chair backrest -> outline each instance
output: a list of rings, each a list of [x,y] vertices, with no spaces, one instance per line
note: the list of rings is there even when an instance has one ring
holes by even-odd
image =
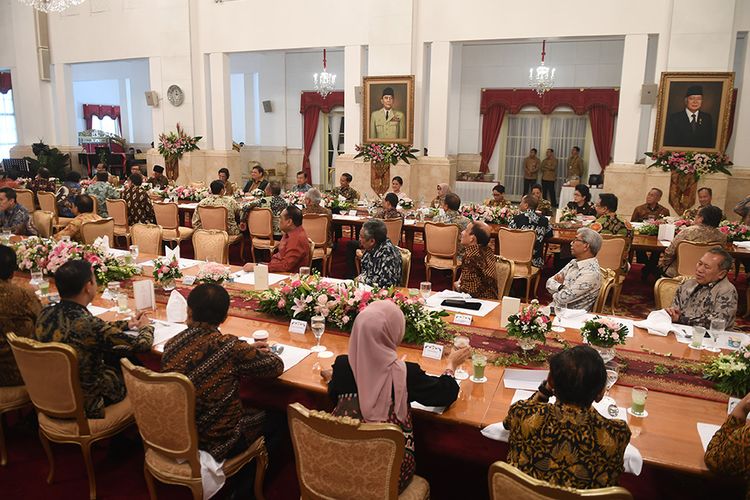
[[[38,191],[37,193],[40,209],[46,211],[52,212],[56,216],[58,215],[58,211],[57,202],[55,194],[50,192],[44,191]]]
[[[33,212],[35,209],[34,199],[34,195],[32,191],[28,189],[15,189],[16,192],[17,202],[26,208],[29,212]]]
[[[228,264],[228,235],[226,231],[197,229],[193,234],[192,241],[196,260],[216,262],[224,264]]]
[[[218,230],[227,231],[227,223],[228,211],[226,207],[218,206],[198,206],[197,208],[202,228],[209,230]]]
[[[179,209],[177,204],[172,202],[153,202],[152,204],[157,224],[167,230],[176,230],[179,226]]]
[[[81,227],[81,238],[84,244],[93,244],[96,238],[107,235],[110,243],[110,244],[114,245],[114,220],[110,218],[103,219],[94,221],[84,222]]]
[[[269,239],[273,239],[273,227],[272,223],[273,219],[273,214],[270,208],[254,208],[248,213],[247,220],[247,225],[251,238]]]
[[[302,225],[308,237],[315,242],[316,248],[325,247],[328,239],[329,229],[329,220],[327,215],[323,214],[304,214],[303,217]]]
[[[424,228],[425,248],[427,254],[445,258],[451,258],[456,256],[458,252],[458,241],[459,227],[455,224],[449,224],[426,222]]]
[[[32,219],[39,236],[45,238],[51,237],[52,233],[52,229],[55,217],[55,214],[51,212],[42,210],[37,210],[32,213]]]
[[[308,238],[310,254],[309,253],[310,259],[308,265],[310,267],[312,267],[313,258],[314,254],[315,247],[315,243],[312,239]]]
[[[99,201],[98,197],[94,196],[91,196],[91,199],[93,203],[93,208],[92,212],[97,214],[99,213],[99,209],[98,204],[99,206]]]
[[[678,276],[674,278],[661,278],[657,280],[654,286],[654,294],[656,311],[671,306],[678,289],[683,283],[691,278],[691,276]]]
[[[288,405],[288,419],[296,460],[297,473],[302,499],[341,498],[355,498],[360,500],[398,499],[398,480],[404,453],[405,438],[401,429],[393,424],[365,423],[346,417],[335,417],[327,413],[311,410],[298,403]],[[321,450],[325,450],[326,460],[321,460]]]
[[[411,268],[412,254],[408,249],[397,247],[401,254],[402,264],[401,287],[408,287],[410,272]]]
[[[108,216],[112,218],[116,227],[128,228],[128,214],[126,200],[118,199],[107,199],[106,202]]]
[[[623,255],[627,246],[627,239],[622,236],[602,235],[602,245],[596,256],[596,258],[599,263],[600,267],[610,269],[617,270],[622,267]]]
[[[75,349],[68,345],[56,342],[43,343],[29,338],[18,337],[12,333],[8,333],[7,338],[30,398],[37,410],[53,418],[75,419],[82,434],[90,434],[83,403],[83,393],[80,386],[78,360]]]
[[[496,277],[498,294],[498,298],[501,299],[509,294],[513,282],[513,278],[515,269],[515,265],[513,261],[502,256],[496,255]]]
[[[593,307],[592,312],[597,313],[603,313],[604,306],[615,282],[617,273],[613,270],[599,267],[602,276],[601,285],[598,295]]]
[[[722,246],[719,242],[701,243],[692,242],[683,240],[678,243],[676,248],[677,270],[677,275],[688,276],[694,276],[696,265],[702,256],[710,249],[717,246]]]
[[[401,236],[403,225],[403,218],[397,217],[398,218],[384,219],[385,226],[386,224],[388,238],[390,239],[394,246],[399,246],[401,240]]]
[[[139,223],[134,225],[130,228],[132,243],[138,246],[141,253],[155,255],[160,255],[162,251],[162,227],[155,224],[145,224]]]
[[[500,255],[512,261],[517,265],[525,264],[529,266],[533,257],[534,245],[536,241],[536,236],[534,230],[529,230],[509,229],[501,226],[498,231],[498,237],[500,245]]]
[[[195,420],[195,393],[193,384],[185,375],[178,373],[157,373],[142,367],[136,367],[126,358],[121,358],[124,380],[137,425],[145,446],[175,460],[184,460],[190,464],[193,478],[200,478],[200,464],[198,456],[198,438]]]
[[[545,481],[539,480],[502,461],[498,461],[491,465],[488,475],[489,490],[491,500],[517,499],[526,500],[541,500],[545,499],[574,500],[582,498],[593,498],[601,500],[632,500],[632,495],[625,489],[621,487],[611,487],[585,490],[557,487]]]

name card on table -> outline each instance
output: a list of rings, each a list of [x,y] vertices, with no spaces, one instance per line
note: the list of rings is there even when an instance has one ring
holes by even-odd
[[[471,315],[463,314],[455,314],[453,324],[466,325],[471,325],[472,320],[472,316]]]
[[[194,284],[197,277],[198,276],[184,276],[182,280],[183,284],[187,286],[191,286]]]
[[[147,309],[156,309],[154,287],[154,282],[150,280],[139,280],[133,282],[133,290],[136,310],[139,311]]]
[[[657,239],[661,241],[669,241],[670,243],[674,239],[676,227],[674,224],[659,224]]]
[[[439,344],[429,343],[424,343],[423,348],[422,357],[429,358],[438,360],[442,359],[443,351],[443,346]]]
[[[300,334],[305,334],[307,327],[307,322],[302,320],[292,319],[290,323],[288,331],[291,333]]]
[[[349,210],[348,214],[350,215],[348,216],[357,216],[357,210],[355,209],[353,210]]]
[[[269,275],[268,266],[265,264],[257,264],[254,268],[255,286],[255,290],[267,290],[269,286]]]
[[[521,303],[520,298],[510,297],[506,296],[502,298],[501,309],[501,316],[500,327],[504,329],[507,325],[509,316],[519,313]]]

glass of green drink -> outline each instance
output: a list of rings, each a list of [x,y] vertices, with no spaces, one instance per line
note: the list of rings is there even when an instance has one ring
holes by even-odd
[[[646,401],[648,393],[648,388],[640,386],[636,386],[632,388],[632,403],[630,409],[628,410],[631,415],[638,417],[644,417],[648,416],[648,412],[645,409]]]
[[[39,290],[42,297],[47,297],[49,294],[50,284],[48,280],[44,279],[43,280],[39,282],[38,287],[39,285]]]
[[[487,379],[484,374],[487,362],[487,357],[482,354],[476,353],[472,355],[473,374],[470,378],[471,381],[475,383],[483,383],[487,381]]]

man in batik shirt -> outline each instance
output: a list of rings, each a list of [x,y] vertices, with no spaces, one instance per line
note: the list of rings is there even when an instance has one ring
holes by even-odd
[[[0,188],[0,229],[8,229],[14,234],[24,236],[32,236],[37,234],[36,228],[34,227],[32,219],[27,209],[18,203],[16,197],[16,191],[8,187]]]
[[[590,227],[601,234],[605,234],[627,236],[632,235],[632,226],[626,221],[617,215],[618,199],[614,194],[608,193],[603,193],[599,195],[599,202],[594,205],[597,213],[597,219]]]
[[[666,309],[675,323],[709,328],[712,319],[720,319],[725,321],[725,329],[729,330],[734,326],[736,317],[738,296],[735,286],[728,280],[727,275],[734,262],[732,256],[722,248],[716,247],[706,252],[696,264],[695,277],[683,283],[678,289],[671,307]]]
[[[201,229],[202,225],[200,217],[199,208],[205,206],[210,206],[214,207],[218,206],[227,208],[227,223],[226,221],[227,232],[229,236],[241,234],[237,222],[237,218],[240,213],[240,209],[234,198],[229,197],[224,195],[225,189],[224,181],[216,180],[210,183],[211,194],[199,202],[192,219],[192,224],[194,229]]]
[[[70,345],[76,351],[79,368],[79,375],[87,418],[104,418],[106,407],[120,402],[127,396],[120,366],[120,358],[136,353],[150,351],[153,341],[153,328],[148,317],[140,312],[134,320],[108,322],[92,315],[86,307],[96,295],[98,287],[90,264],[82,260],[71,260],[62,265],[55,273],[55,281],[61,301],[42,310],[36,325],[35,338],[42,342],[59,342]],[[128,333],[129,330],[138,330],[135,334]]]
[[[91,196],[83,194],[77,196],[73,210],[75,217],[60,231],[53,235],[53,238],[58,241],[65,237],[69,237],[72,240],[82,242],[82,238],[81,229],[84,223],[101,220],[98,214],[93,213],[93,200]]]
[[[122,198],[126,202],[128,213],[128,224],[131,226],[138,223],[151,224],[155,223],[155,216],[152,203],[147,191],[142,187],[143,183],[143,176],[137,172],[129,177],[129,185],[124,188]]]
[[[701,209],[695,220],[693,225],[683,228],[674,238],[667,249],[662,254],[659,260],[659,267],[667,277],[677,277],[677,249],[679,244],[685,241],[703,244],[712,243],[723,246],[726,242],[727,237],[725,233],[721,232],[718,228],[721,221],[722,212],[718,207],[712,206],[708,206]]]
[[[546,239],[552,236],[553,231],[547,218],[536,213],[539,199],[531,195],[525,195],[518,207],[521,212],[513,217],[509,224],[509,228],[513,229],[532,230],[535,232],[535,240],[532,264],[534,267],[541,268],[544,266],[544,243]]]
[[[601,235],[588,228],[579,228],[575,239],[571,243],[571,252],[574,258],[560,271],[548,279],[546,286],[556,304],[564,305],[571,309],[581,309],[589,311],[593,308],[600,290],[602,278],[599,265],[596,256],[601,247],[602,241]]]
[[[381,219],[371,219],[363,224],[360,234],[360,243],[364,253],[361,263],[361,274],[356,278],[361,282],[371,286],[377,286],[383,288],[401,285],[402,261],[400,251],[392,243],[387,236],[387,228]]]
[[[164,170],[164,167],[160,165],[155,165],[153,168],[153,175],[148,179],[148,183],[157,188],[162,190],[166,189],[169,185],[169,179],[163,174]]]
[[[488,299],[498,299],[496,256],[488,245],[491,238],[490,228],[483,222],[471,222],[461,234],[461,242],[465,250],[461,268],[461,276],[456,288],[462,292],[470,294],[473,298]]]
[[[96,173],[96,181],[87,188],[86,189],[86,195],[97,198],[97,212],[100,217],[105,218],[109,217],[105,200],[110,199],[119,199],[120,195],[117,189],[110,184],[107,179],[109,175],[106,171]]]
[[[380,219],[386,219],[403,218],[402,213],[397,210],[398,202],[398,196],[394,193],[389,193],[385,195],[383,202],[383,206],[375,211],[374,217]]]
[[[340,177],[340,185],[332,190],[332,194],[335,196],[343,196],[347,202],[354,203],[359,199],[359,194],[357,191],[350,187],[350,184],[353,179],[352,175],[348,173],[343,173]]]

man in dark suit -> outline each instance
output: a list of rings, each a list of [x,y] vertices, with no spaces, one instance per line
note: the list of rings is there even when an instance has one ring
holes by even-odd
[[[703,96],[703,88],[700,84],[688,87],[684,101],[685,109],[672,114],[667,119],[664,141],[664,146],[680,147],[713,148],[716,144],[716,136],[711,115],[700,110]]]

